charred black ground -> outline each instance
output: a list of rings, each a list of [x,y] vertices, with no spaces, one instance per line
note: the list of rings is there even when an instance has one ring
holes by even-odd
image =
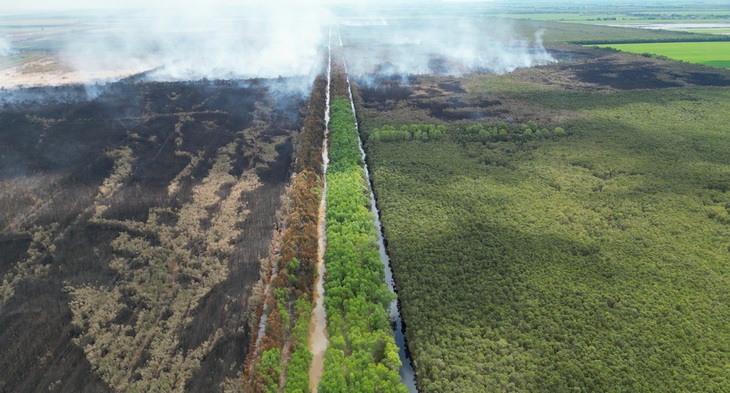
[[[0,116],[0,273],[3,277],[4,303],[0,308],[0,392],[35,391],[100,392],[134,386],[145,387],[168,373],[184,380],[186,391],[206,391],[226,383],[239,384],[251,332],[247,320],[254,283],[259,279],[260,260],[269,254],[277,211],[291,165],[294,133],[300,127],[299,111],[304,100],[294,94],[271,95],[271,85],[263,81],[225,82],[119,83],[104,87],[104,92],[95,100],[85,100],[82,87],[34,89],[6,93]],[[147,293],[155,278],[145,251],[117,245],[123,235],[160,253],[161,294]],[[107,315],[98,310],[78,308],[83,287],[116,298],[117,307]],[[183,371],[152,369],[152,358],[180,356],[193,362]],[[114,359],[113,337],[117,334],[139,339],[126,351],[135,354],[132,359]],[[174,302],[188,292],[202,298],[188,303],[190,310],[174,310]],[[209,240],[203,234],[212,227],[232,233],[232,238]],[[173,249],[151,227],[170,232],[179,242]],[[139,323],[140,314],[155,313],[152,327]],[[106,361],[115,362],[124,375],[103,368]],[[225,225],[223,215],[243,217],[239,223]],[[172,344],[157,344],[163,326]],[[128,258],[130,264],[121,268],[113,263],[116,257]],[[216,272],[203,273],[213,261],[221,266]],[[184,214],[195,214],[192,224],[183,224]],[[171,254],[190,262],[183,269]]]
[[[361,75],[358,79],[364,108],[378,112],[380,117],[395,123],[410,122],[437,122],[470,121],[493,123],[501,121],[514,122],[536,119],[553,122],[565,113],[536,112],[535,108],[524,107],[507,99],[514,94],[501,94],[510,88],[502,85],[493,87],[479,82],[485,75],[466,75],[462,77],[431,75],[406,76],[402,75]],[[567,45],[548,47],[550,53],[560,62],[531,68],[518,69],[509,74],[509,79],[515,83],[514,89],[519,93],[519,84],[524,83],[543,85],[545,91],[568,91],[605,92],[682,87],[730,86],[730,79],[724,70],[703,66],[627,54],[614,51]],[[482,86],[478,89],[469,89],[477,84]]]

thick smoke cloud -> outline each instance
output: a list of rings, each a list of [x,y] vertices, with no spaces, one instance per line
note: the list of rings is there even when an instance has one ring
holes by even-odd
[[[297,77],[298,81],[310,82],[321,66],[321,56],[330,25],[339,25],[335,32],[342,31],[350,72],[357,75],[404,75],[433,73],[458,74],[473,72],[508,72],[517,68],[544,64],[555,61],[543,47],[538,33],[515,31],[510,22],[503,20],[487,22],[481,18],[458,17],[439,14],[436,3],[430,3],[434,14],[429,17],[411,17],[410,11],[421,9],[423,4],[403,6],[407,1],[395,1],[401,8],[380,2],[378,8],[363,0],[237,0],[151,0],[148,7],[124,9],[146,4],[143,0],[97,2],[89,0],[74,0],[67,5],[72,9],[93,5],[98,8],[93,14],[71,11],[68,15],[79,15],[82,21],[78,28],[52,38],[61,40],[59,47],[62,66],[89,76],[88,80],[106,75],[112,79],[145,71],[146,78],[159,81]],[[60,4],[46,0],[28,0],[22,4],[32,9]],[[0,56],[10,51],[10,45],[0,38]]]
[[[78,70],[123,69],[138,71],[154,70],[148,77],[159,80],[233,79],[238,78],[292,76],[313,74],[324,35],[323,27],[332,20],[327,8],[306,6],[297,1],[249,1],[246,7],[229,8],[205,3],[160,9],[155,8],[100,22],[112,21],[105,28],[93,30],[83,37],[73,37],[65,43],[63,52],[64,60]]]
[[[510,21],[499,19],[491,20],[463,18],[453,19],[429,19],[417,21],[392,21],[382,28],[373,45],[354,45],[348,49],[349,68],[355,73],[361,75],[377,74],[394,75],[411,75],[436,73],[441,74],[458,75],[474,72],[484,72],[505,73],[521,68],[547,64],[556,61],[545,49],[542,42],[542,32],[526,33],[517,32]],[[341,30],[347,47],[348,38],[356,39],[359,23],[341,26]]]

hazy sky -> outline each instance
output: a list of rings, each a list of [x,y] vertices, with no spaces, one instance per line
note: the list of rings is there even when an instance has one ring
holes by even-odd
[[[51,11],[66,10],[91,9],[124,8],[160,6],[160,7],[173,6],[218,5],[252,3],[248,0],[241,1],[219,0],[128,0],[70,0],[62,2],[55,0],[26,0],[6,5],[3,5],[3,9],[16,10],[47,10]]]
[[[10,4],[3,4],[0,8],[0,13],[22,11],[36,11],[43,10],[54,11],[65,10],[96,9],[150,7],[188,7],[230,5],[254,5],[262,3],[262,0],[69,0],[65,1],[51,0],[25,0],[23,1],[14,1]],[[371,3],[382,2],[386,0],[269,0],[264,3],[270,4],[280,3],[284,5],[290,3],[316,6],[326,4]],[[418,0],[396,0],[400,2],[414,2]],[[4,3],[9,0],[1,0]]]

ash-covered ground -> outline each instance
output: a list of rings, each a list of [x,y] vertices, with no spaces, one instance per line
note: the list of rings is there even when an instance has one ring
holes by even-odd
[[[730,78],[726,70],[687,63],[676,62],[574,45],[551,45],[546,50],[551,56],[562,61],[537,66],[517,68],[501,78],[493,73],[472,73],[459,76],[434,74],[422,75],[367,73],[358,76],[359,89],[362,95],[365,112],[362,117],[379,117],[378,122],[390,121],[396,124],[420,123],[481,122],[487,124],[525,122],[531,119],[549,123],[561,121],[576,114],[563,111],[524,105],[513,99],[516,91],[518,95],[521,85],[541,86],[543,94],[552,94],[557,99],[563,99],[560,92],[571,91],[598,92],[608,93],[633,90],[717,86],[730,86]],[[506,87],[504,80],[513,84]],[[358,52],[356,47],[348,50]]]
[[[290,80],[195,82],[122,82],[104,86],[92,100],[82,85],[3,91],[4,107],[0,109],[0,336],[0,392],[41,391],[82,392],[176,390],[197,391],[240,390],[250,334],[249,315],[257,306],[260,261],[269,256],[284,186],[289,177],[295,136],[300,126],[301,95],[280,93]]]

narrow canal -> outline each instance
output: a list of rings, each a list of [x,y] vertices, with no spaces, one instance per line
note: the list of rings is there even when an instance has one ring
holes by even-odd
[[[395,324],[394,329],[395,340],[399,350],[399,357],[402,364],[399,371],[402,383],[405,385],[410,393],[418,393],[415,377],[415,373],[412,362],[407,352],[403,324],[398,305],[397,297],[390,305],[390,315]],[[366,159],[367,157],[360,138],[358,138],[359,147],[361,154],[366,177],[370,194],[370,208],[375,217],[375,224],[377,235],[377,241],[381,260],[384,266],[386,283],[389,289],[392,293],[396,293],[389,256],[387,254],[384,242],[380,217],[372,187],[369,170]],[[347,78],[349,97],[352,111],[355,119],[357,118],[349,75],[347,71],[347,65],[343,55],[343,64]],[[343,47],[342,37],[338,26],[339,45]],[[355,127],[359,135],[359,127],[356,121]]]

